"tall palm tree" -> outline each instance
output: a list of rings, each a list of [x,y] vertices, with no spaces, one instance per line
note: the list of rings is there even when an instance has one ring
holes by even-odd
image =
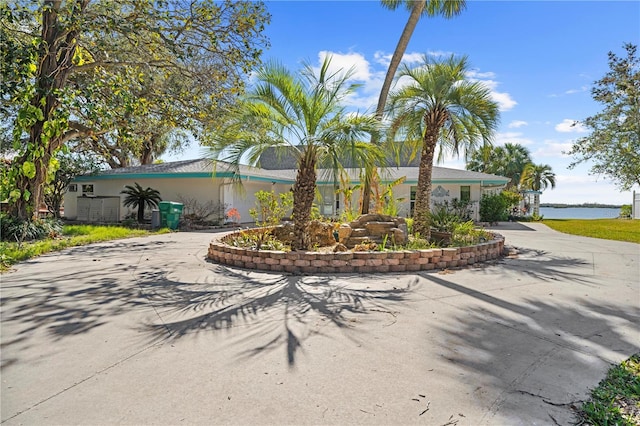
[[[376,116],[380,121],[383,116],[389,92],[396,73],[409,42],[420,18],[424,16],[432,17],[438,15],[449,19],[461,13],[466,7],[466,0],[381,0],[382,5],[386,8],[393,10],[403,6],[410,11],[409,17],[394,51],[380,93],[376,109]],[[365,184],[363,190],[363,198],[362,213],[368,213],[371,181],[373,170],[367,170],[365,174]],[[375,144],[379,141],[372,139],[371,142]]]
[[[490,91],[484,84],[467,80],[468,62],[467,57],[457,58],[453,56],[441,61],[434,61],[425,56],[423,65],[414,68],[402,67],[399,76],[407,79],[407,84],[395,92],[391,94],[389,108],[391,115],[391,137],[394,141],[398,135],[403,136],[407,144],[415,151],[420,153],[419,172],[414,214],[414,230],[426,236],[430,235],[428,217],[430,209],[431,183],[433,163],[436,148],[439,144],[443,150],[450,150],[458,154],[461,147],[466,151],[474,150],[479,141],[489,145],[499,121],[499,111],[497,103],[491,99]]]
[[[553,189],[555,188],[555,174],[550,166],[546,164],[537,165],[530,162],[524,169],[521,178],[521,187],[526,190],[534,191],[534,215],[539,215],[540,199],[540,192],[550,187]]]
[[[316,190],[317,171],[318,167],[341,168],[341,160],[352,159],[356,165],[379,161],[384,157],[381,150],[363,141],[378,130],[379,123],[373,116],[346,112],[342,104],[345,97],[353,93],[358,86],[348,82],[354,70],[330,72],[330,58],[326,57],[317,74],[309,64],[301,73],[295,74],[275,62],[269,63],[256,73],[257,84],[245,97],[223,133],[216,136],[213,142],[212,153],[216,159],[226,161],[237,169],[242,159],[258,165],[260,156],[266,149],[273,148],[284,155],[293,155],[297,163],[297,173],[293,190],[294,249],[310,249],[310,240],[307,231]]]
[[[126,196],[123,203],[125,207],[132,207],[137,208],[137,219],[138,223],[142,223],[144,220],[144,211],[146,207],[151,208],[158,207],[158,203],[162,200],[159,191],[148,187],[144,189],[136,182],[134,186],[126,185],[124,190],[121,191],[121,194],[125,194]]]
[[[508,185],[509,188],[517,189],[520,182],[520,178],[526,165],[532,162],[529,150],[525,147],[519,144],[506,143],[504,146],[483,146],[473,152],[470,157],[466,165],[466,169],[479,172],[490,173],[507,177],[511,179]]]

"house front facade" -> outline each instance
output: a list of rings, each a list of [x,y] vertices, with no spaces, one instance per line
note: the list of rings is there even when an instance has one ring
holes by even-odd
[[[272,169],[241,166],[237,177],[227,164],[204,159],[197,159],[101,171],[97,174],[79,176],[73,181],[65,195],[65,218],[89,222],[113,222],[123,220],[135,211],[123,205],[125,196],[120,192],[128,185],[138,184],[144,188],[150,187],[159,191],[163,200],[186,203],[195,201],[201,205],[220,206],[224,211],[234,207],[241,216],[241,222],[252,222],[248,211],[255,206],[255,193],[259,191],[273,191],[280,193],[291,190],[295,182],[296,169]],[[464,200],[470,203],[472,219],[479,220],[479,201],[484,193],[500,191],[508,183],[509,179],[499,176],[450,168],[434,167],[432,178],[432,205],[454,200]],[[328,217],[340,217],[346,208],[358,209],[360,178],[359,170],[347,170],[348,178],[340,180],[324,170],[318,170],[316,202],[321,214]],[[380,184],[384,186],[404,177],[402,182],[392,188],[391,201],[388,194],[385,202],[395,201],[399,216],[409,217],[412,213],[418,174],[418,167],[385,168],[380,174]]]

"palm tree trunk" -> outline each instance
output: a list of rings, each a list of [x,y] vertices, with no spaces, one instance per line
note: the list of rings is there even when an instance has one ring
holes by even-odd
[[[428,132],[425,136],[420,161],[414,213],[414,232],[418,232],[423,238],[430,239],[430,232],[429,219],[428,215],[430,211],[430,202],[432,183],[432,172],[435,149],[437,142],[437,132]]]
[[[314,155],[306,155],[300,162],[298,171],[296,177],[296,181],[293,187],[293,209],[294,231],[294,239],[292,243],[292,249],[297,250],[308,250],[310,247],[310,239],[307,230],[310,220],[313,203],[315,195],[316,183],[316,173],[315,166],[316,160]]]
[[[426,4],[426,0],[415,1],[410,15],[395,49],[382,86],[376,110],[376,118],[381,122],[391,85],[409,42]],[[372,180],[371,171],[365,170],[366,175],[364,180],[363,191],[362,214],[367,214],[369,210]],[[379,143],[373,137],[370,143]]]

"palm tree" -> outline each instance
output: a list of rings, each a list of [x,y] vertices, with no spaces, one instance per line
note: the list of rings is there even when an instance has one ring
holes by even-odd
[[[506,143],[504,146],[483,146],[472,153],[469,160],[466,165],[467,170],[490,173],[511,178],[511,180],[507,186],[516,190],[520,182],[520,178],[525,166],[531,162],[530,152],[527,148],[519,144]]]
[[[434,61],[425,56],[423,65],[415,68],[403,67],[399,75],[407,80],[407,84],[395,92],[391,94],[389,108],[391,115],[391,138],[395,140],[397,134],[404,136],[405,142],[415,152],[420,152],[419,172],[414,214],[414,230],[425,236],[429,236],[428,214],[430,210],[431,182],[433,163],[436,148],[440,143],[441,151],[450,150],[458,154],[461,147],[467,151],[473,150],[480,140],[487,146],[490,142],[499,120],[498,104],[492,100],[489,89],[480,82],[473,82],[466,79],[468,68],[468,59],[464,57],[458,59],[453,56],[441,61]]]
[[[257,164],[262,153],[270,147],[281,153],[294,156],[298,169],[293,188],[294,249],[309,249],[310,241],[307,231],[316,190],[317,168],[324,167],[340,169],[342,160],[353,159],[356,164],[363,164],[379,161],[385,157],[380,149],[362,141],[378,129],[379,123],[373,116],[346,112],[341,104],[345,97],[354,92],[358,86],[348,82],[354,70],[330,72],[330,58],[326,57],[317,75],[309,64],[300,74],[294,74],[275,62],[268,64],[256,73],[257,84],[245,97],[224,131],[215,136],[211,150],[213,158],[229,162],[236,171],[241,161],[246,159],[250,164]]]
[[[403,56],[420,17],[425,16],[431,17],[439,15],[449,19],[461,13],[466,7],[466,0],[381,0],[383,7],[394,10],[403,5],[410,13],[408,20],[402,32],[391,59],[379,97],[376,109],[376,116],[380,121],[383,116],[388,95],[397,70],[400,65]],[[371,181],[373,170],[366,170],[365,177],[365,182],[363,190],[363,196],[362,213],[368,213]],[[371,142],[375,144],[379,142],[372,138]]]
[[[142,223],[144,220],[144,211],[146,207],[150,208],[158,207],[158,203],[162,200],[159,191],[148,187],[144,189],[136,182],[134,186],[126,185],[124,190],[121,191],[121,194],[125,194],[124,207],[130,207],[137,208],[137,219],[138,223]]]
[[[540,199],[540,192],[550,187],[553,189],[555,188],[555,174],[550,166],[546,164],[537,165],[530,162],[524,169],[520,181],[522,189],[534,191],[534,215],[539,215]]]

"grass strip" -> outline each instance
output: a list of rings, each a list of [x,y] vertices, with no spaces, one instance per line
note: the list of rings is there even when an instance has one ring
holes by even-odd
[[[544,219],[543,223],[553,229],[557,231],[569,234],[604,239],[640,243],[640,220],[618,219]]]
[[[605,425],[635,426],[640,424],[640,353],[634,355],[619,365],[613,367],[608,371],[607,375],[591,393],[591,399],[581,407],[580,416],[585,424],[607,426]]]
[[[66,248],[80,246],[88,244],[127,238],[158,234],[170,232],[167,228],[156,231],[152,231],[115,226],[73,225],[64,225],[62,236],[44,240],[29,242],[23,242],[22,244],[11,242],[0,242],[0,271],[6,270],[13,264],[47,253],[62,250]]]

